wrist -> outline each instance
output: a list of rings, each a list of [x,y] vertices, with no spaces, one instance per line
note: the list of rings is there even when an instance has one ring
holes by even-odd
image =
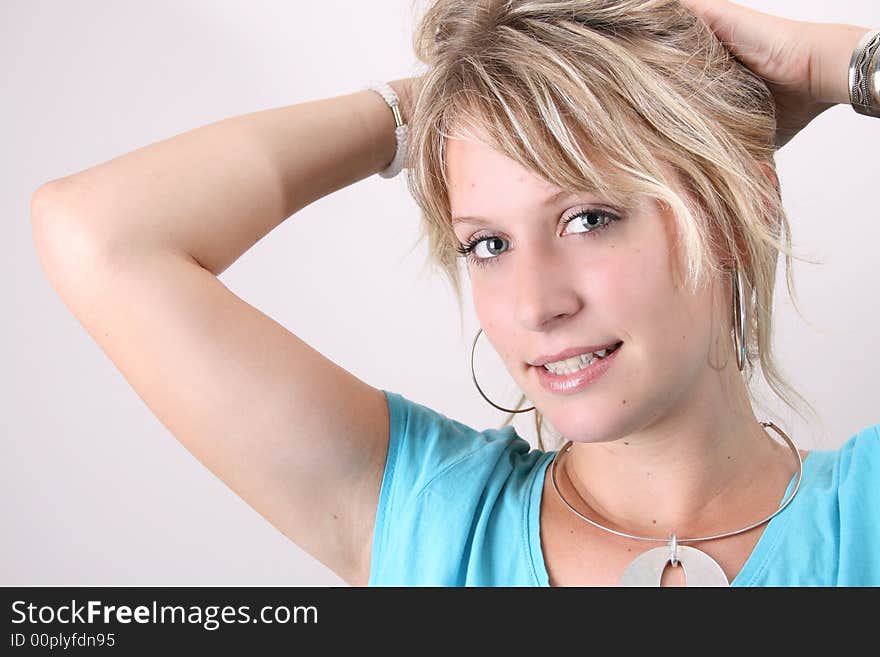
[[[367,109],[362,109],[362,124],[372,135],[371,141],[375,146],[371,150],[372,156],[372,169],[374,173],[384,170],[394,158],[397,150],[397,141],[395,133],[395,120],[387,104],[379,94],[371,90],[365,90],[360,93],[367,99]]]
[[[408,127],[401,108],[402,102],[401,95],[387,82],[378,81],[368,84],[368,90],[381,99],[391,110],[389,114],[393,118],[394,126],[393,134],[395,141],[395,147],[393,159],[383,168],[378,173],[382,178],[392,178],[399,174],[405,166],[405,162],[407,150],[407,143]]]
[[[409,93],[411,78],[393,80],[388,82],[389,86],[394,90],[398,97],[399,109],[401,113],[403,122],[408,124],[411,113],[411,101]]]
[[[864,35],[872,30],[868,28],[852,25],[837,24],[833,25],[821,25],[830,31],[814,41],[821,50],[813,53],[811,60],[816,75],[814,79],[813,97],[820,102],[850,105],[851,101],[849,85],[849,68],[854,49]]]

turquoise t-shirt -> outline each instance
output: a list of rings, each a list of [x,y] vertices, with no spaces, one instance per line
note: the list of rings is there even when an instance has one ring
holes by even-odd
[[[545,471],[556,452],[533,449],[511,426],[479,431],[393,392],[384,391],[389,406],[390,429],[388,453],[376,515],[368,586],[549,586],[539,535],[539,514]],[[804,460],[801,487],[789,506],[771,520],[732,586],[880,586],[880,424],[861,430],[837,450],[813,450]],[[796,480],[794,476],[782,500],[790,494]]]

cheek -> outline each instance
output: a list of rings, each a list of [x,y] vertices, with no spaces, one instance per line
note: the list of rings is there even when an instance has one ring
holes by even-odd
[[[484,331],[489,330],[492,325],[498,322],[500,318],[499,305],[496,300],[498,295],[489,295],[481,288],[476,287],[472,283],[472,301],[479,324],[483,327]]]
[[[512,358],[517,364],[520,357],[517,353],[517,347],[521,345],[522,336],[517,332],[517,326],[511,319],[511,308],[504,301],[504,295],[490,292],[479,293],[475,288],[472,296],[477,319],[482,330],[482,334],[479,338],[479,342],[484,344],[477,348],[481,350],[488,347],[487,341],[491,347],[506,363],[510,363]]]
[[[472,298],[476,316],[485,336],[494,344],[498,342],[498,336],[509,328],[509,319],[505,319],[505,312],[500,295],[483,292],[473,288]]]
[[[585,289],[592,289],[593,309],[608,316],[594,323],[622,331],[620,337],[626,341],[628,337],[655,358],[660,353],[659,361],[666,362],[666,358],[675,359],[681,344],[696,339],[706,318],[700,301],[673,278],[669,262],[664,253],[646,249],[634,249],[631,253],[603,269],[594,271],[591,281],[584,281]]]
[[[711,310],[706,304],[706,297],[696,296],[681,288],[676,288],[671,290],[659,290],[645,317],[650,342],[649,351],[655,355],[654,361],[670,373],[678,371],[679,375],[689,376],[701,370],[706,364],[712,338],[712,324]]]

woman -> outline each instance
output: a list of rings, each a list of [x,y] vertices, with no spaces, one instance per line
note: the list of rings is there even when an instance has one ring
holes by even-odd
[[[373,90],[230,119],[145,148],[46,186],[34,198],[35,238],[43,267],[60,295],[162,422],[201,461],[292,540],[352,584],[511,585],[880,585],[880,526],[866,515],[877,501],[880,437],[876,426],[859,433],[838,451],[803,453],[783,430],[754,416],[745,379],[756,357],[771,386],[790,404],[770,351],[772,293],[778,252],[791,255],[772,154],[824,109],[855,98],[876,114],[875,45],[866,27],[791,22],[723,2],[576,0],[556,3],[439,0],[431,4],[416,30],[416,50],[430,68],[419,78],[391,82],[403,108],[398,117]],[[391,176],[404,156],[435,259],[458,288],[457,254],[465,260],[482,329],[537,412],[566,438],[561,450],[534,450],[509,427],[480,432],[398,395],[363,383],[228,291],[215,277],[270,230],[310,202],[374,173]],[[853,52],[865,85],[851,95],[847,71]],[[230,149],[240,154],[233,168],[211,154]]]

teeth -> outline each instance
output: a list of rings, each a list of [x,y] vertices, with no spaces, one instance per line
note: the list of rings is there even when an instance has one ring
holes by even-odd
[[[579,356],[552,363],[548,363],[544,365],[545,369],[555,374],[569,374],[589,366],[595,359],[595,354],[584,354]]]
[[[607,348],[559,361],[545,364],[544,368],[554,374],[569,374],[585,368],[592,364],[595,360],[603,358],[609,353],[613,351],[613,348]]]

